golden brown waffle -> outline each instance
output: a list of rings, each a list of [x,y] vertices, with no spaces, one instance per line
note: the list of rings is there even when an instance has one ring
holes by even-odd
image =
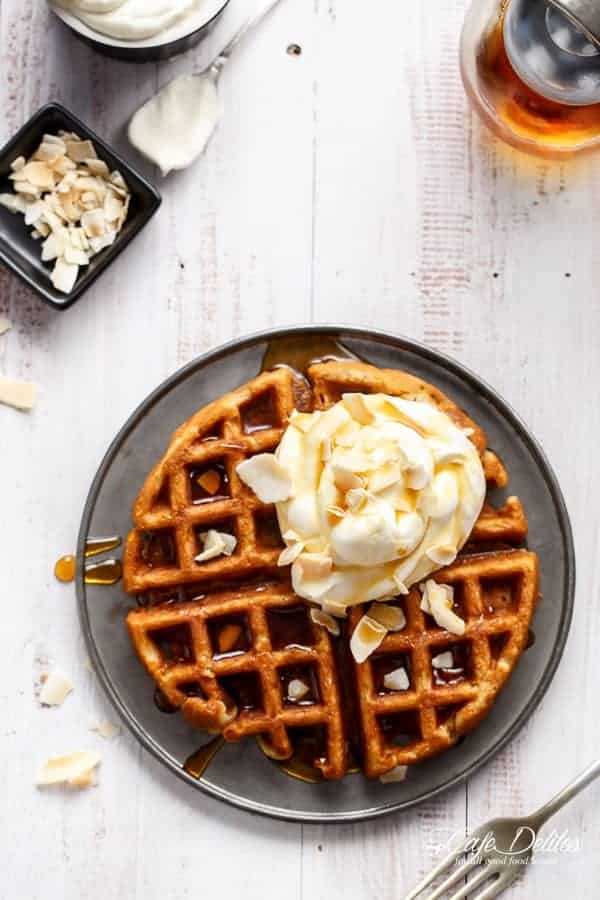
[[[311,621],[306,605],[286,587],[274,584],[260,591],[242,591],[211,595],[203,601],[135,610],[128,615],[127,622],[132,641],[145,666],[170,705],[181,710],[190,723],[200,728],[221,731],[227,740],[237,741],[249,735],[262,736],[261,744],[266,753],[276,759],[288,759],[293,753],[294,735],[308,730],[319,737],[320,744],[314,762],[326,779],[341,778],[347,771],[346,748],[337,673],[331,640],[327,631]],[[289,683],[296,678],[310,689],[303,698],[294,702],[288,698]]]
[[[185,584],[251,576],[275,569],[283,544],[280,538],[274,509],[261,503],[237,476],[236,465],[254,454],[273,451],[279,443],[289,415],[295,405],[294,383],[290,370],[280,369],[259,376],[253,381],[202,409],[175,432],[165,455],[148,477],[135,503],[133,514],[135,526],[127,541],[124,557],[124,581],[127,592],[138,593]],[[199,535],[210,529],[236,534],[237,546],[233,555],[201,563],[194,562],[203,547]],[[198,479],[210,471],[218,474],[220,483],[213,493],[201,490]]]
[[[290,591],[288,570],[276,567],[282,544],[273,507],[261,503],[236,475],[237,464],[255,454],[275,450],[294,407],[325,409],[347,392],[384,393],[433,403],[469,432],[480,453],[489,487],[504,487],[509,479],[500,459],[488,448],[484,431],[438,389],[411,375],[351,361],[330,361],[310,366],[307,383],[300,384],[286,367],[262,374],[248,384],[206,406],[176,431],[163,458],[149,475],[134,506],[134,529],[127,540],[124,557],[125,590],[142,597],[147,606],[129,613],[128,626],[135,649],[167,701],[198,727],[221,731],[228,741],[258,735],[267,754],[282,759],[292,755],[295,733],[317,735],[316,764],[327,778],[341,778],[347,767],[343,721],[347,704],[341,704],[331,640],[325,629],[310,622],[306,606]],[[528,525],[519,498],[510,497],[499,510],[486,503],[464,552],[470,553],[435,578],[454,585],[469,618],[466,637],[458,639],[434,627],[418,608],[418,591],[412,591],[406,602],[408,630],[386,637],[375,659],[412,654],[419,687],[381,697],[374,687],[373,660],[355,668],[359,703],[355,703],[363,739],[365,773],[372,776],[445,749],[483,717],[521,653],[537,593],[536,555],[503,549],[524,542]],[[469,645],[474,676],[444,687],[431,687],[431,669],[425,665],[430,646]],[[418,740],[404,748],[388,747],[380,723],[381,716],[404,713],[404,707],[419,725]],[[229,532],[237,537],[235,553],[202,563],[194,559],[203,548],[199,535],[210,529]],[[476,622],[477,610],[505,575],[518,594],[517,612],[499,606]],[[290,672],[306,672],[312,691],[299,706],[284,701]],[[286,645],[275,645],[272,621],[278,609],[304,636],[288,636]],[[257,685],[250,703],[236,679]],[[495,635],[510,635],[500,655],[495,656]],[[225,645],[240,631],[230,649],[219,649],[220,629],[225,629]],[[354,610],[349,619],[352,628],[363,611]],[[299,627],[303,617],[309,621],[309,631]],[[441,708],[453,710],[441,721]]]
[[[434,576],[436,582],[454,586],[454,610],[466,623],[465,634],[458,637],[436,626],[434,620],[420,609],[421,593],[415,588],[397,603],[404,609],[407,625],[402,631],[388,634],[376,652],[363,664],[354,664],[357,704],[365,774],[370,777],[380,776],[396,766],[412,764],[449,748],[464,734],[473,729],[488,713],[495,698],[527,645],[530,624],[538,594],[538,566],[536,554],[523,550],[511,550],[463,558]],[[385,690],[384,675],[403,667],[411,682],[406,690]],[[445,651],[451,652],[453,665],[446,668],[435,668],[431,661]],[[357,626],[364,609],[358,608],[350,612],[350,633]]]

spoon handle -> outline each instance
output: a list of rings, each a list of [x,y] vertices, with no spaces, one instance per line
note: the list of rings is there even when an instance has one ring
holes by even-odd
[[[282,0],[271,0],[261,12],[247,20],[240,28],[229,42],[221,51],[209,67],[209,69],[219,72],[229,59],[233,52],[248,32],[258,26],[279,4]]]
[[[576,778],[546,804],[534,813],[530,818],[535,824],[536,831],[555,813],[570,801],[574,797],[585,788],[600,775],[600,759],[592,764],[587,768]]]

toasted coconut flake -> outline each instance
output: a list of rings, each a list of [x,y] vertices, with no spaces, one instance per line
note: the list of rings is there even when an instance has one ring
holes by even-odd
[[[357,474],[344,466],[335,462],[331,464],[335,486],[345,493],[351,490],[363,487],[363,481]]]
[[[357,663],[363,663],[379,646],[383,640],[387,632],[386,628],[366,614],[361,618],[352,635],[350,643],[350,647],[353,657]]]
[[[295,564],[300,574],[301,580],[306,581],[311,581],[323,578],[330,574],[333,564],[331,556],[327,553],[323,552],[317,553],[304,553],[298,556]]]
[[[388,690],[397,691],[404,691],[409,689],[410,683],[405,667],[399,667],[384,675],[383,683],[385,688]]]
[[[379,781],[384,784],[391,783],[397,783],[402,782],[406,779],[408,771],[408,767],[404,765],[398,765],[386,773],[385,773],[379,777]]]
[[[42,705],[49,706],[60,706],[73,689],[73,684],[66,676],[56,669],[49,673],[44,682],[39,695],[39,700]]]
[[[345,494],[345,501],[349,510],[354,513],[359,512],[367,503],[369,499],[369,493],[363,488],[352,488]]]
[[[396,632],[401,631],[406,625],[406,618],[404,612],[400,607],[388,605],[384,603],[373,602],[369,608],[368,615],[384,627],[389,631]]]
[[[426,550],[426,556],[438,566],[445,566],[449,565],[455,561],[457,554],[457,549],[449,545],[437,545]]]
[[[325,612],[322,609],[310,608],[310,617],[313,622],[326,628],[329,633],[334,636],[339,636],[340,632],[340,627],[338,622],[329,613]]]
[[[62,135],[44,134],[42,140],[43,144],[52,144],[60,148],[62,153],[66,153],[66,146],[63,139]]]
[[[75,163],[83,163],[88,160],[97,158],[97,154],[94,146],[92,142],[88,140],[81,141],[67,140],[66,147],[67,156]]]
[[[14,214],[21,213],[25,211],[22,198],[15,194],[3,193],[0,196],[0,204],[5,208]]]
[[[195,562],[205,562],[216,558],[222,555],[231,556],[237,545],[237,541],[236,537],[227,533],[221,532],[211,528],[208,532],[200,534],[204,549],[195,558]]]
[[[333,451],[332,444],[332,440],[329,438],[327,438],[322,441],[321,446],[321,457],[323,462],[328,462],[331,460]]]
[[[104,214],[107,222],[112,223],[119,219],[123,210],[123,203],[113,191],[108,191],[104,199]]]
[[[293,563],[303,551],[305,546],[304,542],[300,541],[296,541],[282,551],[279,556],[278,561],[278,566],[282,567]]]
[[[81,223],[85,233],[89,238],[102,237],[106,231],[106,218],[103,210],[99,209],[85,211],[81,216]]]
[[[405,584],[403,580],[394,573],[393,578],[397,591],[399,595],[404,595],[404,596],[409,594],[409,589]]]
[[[64,784],[73,787],[89,787],[94,783],[93,778],[94,771],[101,761],[100,754],[88,751],[78,751],[62,756],[50,758],[45,762],[37,776],[36,785],[41,787],[46,786]]]
[[[303,413],[293,410],[289,418],[289,424],[306,434],[317,422],[320,415],[319,411],[312,413]]]
[[[347,605],[341,601],[329,599],[323,599],[321,606],[324,613],[325,613],[338,618],[346,618],[347,614]]]
[[[358,393],[346,393],[342,395],[342,402],[352,417],[354,419],[362,425],[368,425],[372,423],[374,419],[374,415],[368,407],[365,395]]]
[[[12,328],[12,324],[8,318],[0,316],[0,337],[7,332]]]
[[[293,494],[292,480],[288,471],[281,464],[273,454],[262,453],[254,456],[239,464],[236,468],[237,473],[240,478],[256,495],[264,503],[275,503],[290,499]]]
[[[53,168],[53,165],[63,154],[62,148],[56,144],[46,142],[42,142],[33,156],[33,159],[45,162]]]
[[[83,250],[67,245],[64,251],[64,258],[65,262],[74,265],[85,266],[89,264],[89,259],[87,254]]]
[[[99,253],[100,251],[113,244],[117,236],[117,232],[109,230],[101,237],[95,237],[89,238],[89,245],[95,254]]]
[[[13,380],[0,375],[0,404],[7,405],[22,411],[29,411],[34,407],[37,397],[37,388],[33,384],[26,382]]]
[[[439,627],[457,635],[464,635],[465,623],[453,610],[453,589],[450,585],[437,584],[432,578],[426,581],[420,607],[427,613],[431,614]]]
[[[287,699],[293,702],[297,702],[303,699],[310,691],[310,687],[303,681],[299,679],[293,679],[288,683]]]
[[[45,205],[42,200],[38,200],[28,205],[28,206],[25,212],[25,224],[28,226],[35,225],[42,217],[46,209]]]
[[[59,258],[56,262],[51,278],[53,284],[58,291],[67,294],[71,292],[75,284],[79,270],[77,265],[70,264]]]
[[[27,181],[14,181],[14,188],[17,193],[22,194],[29,197],[38,198],[41,194],[41,189],[35,186]]]
[[[110,179],[110,170],[106,163],[102,160],[95,158],[86,158],[84,163],[92,174],[99,176],[107,181]]]
[[[399,463],[392,461],[384,464],[370,475],[368,485],[371,492],[376,494],[389,488],[397,484],[402,484],[403,478]]]
[[[17,172],[23,169],[26,163],[26,160],[24,156],[18,156],[11,164],[11,169],[13,172]]]
[[[453,667],[453,662],[454,662],[452,653],[449,651],[445,651],[438,654],[432,658],[432,664],[433,668],[448,669]]]
[[[53,172],[49,165],[43,162],[35,161],[30,161],[18,173],[19,177],[19,181],[25,181],[34,186],[46,190],[50,190],[54,187],[55,181],[55,177]]]
[[[121,734],[121,726],[117,724],[114,724],[107,720],[97,722],[93,722],[90,726],[89,730],[95,732],[105,740],[112,740]]]
[[[65,235],[60,231],[54,231],[48,235],[42,246],[42,261],[50,261],[58,258],[62,256],[67,245],[67,235]]]

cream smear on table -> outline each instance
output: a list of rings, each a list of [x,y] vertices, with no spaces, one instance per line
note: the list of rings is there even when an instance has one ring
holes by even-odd
[[[134,42],[157,36],[182,21],[197,10],[204,0],[61,0],[57,5],[70,12],[91,29],[99,33],[115,39]]]
[[[167,175],[170,171],[184,169],[203,152],[219,121],[220,109],[216,79],[209,74],[199,76],[185,75],[175,79],[142,107],[133,117],[129,126],[129,139],[133,146],[160,168],[163,175]]]

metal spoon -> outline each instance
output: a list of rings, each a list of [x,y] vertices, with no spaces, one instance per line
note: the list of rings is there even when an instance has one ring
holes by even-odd
[[[137,150],[161,169],[165,177],[170,171],[184,169],[203,153],[215,131],[222,113],[218,92],[218,85],[221,73],[236,47],[249,32],[263,22],[281,0],[271,0],[261,12],[247,21],[211,63],[200,73],[178,77],[169,83],[134,114],[128,127],[128,136],[131,143]]]

